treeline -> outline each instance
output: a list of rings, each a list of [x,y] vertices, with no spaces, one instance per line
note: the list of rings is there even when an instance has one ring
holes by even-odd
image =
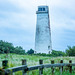
[[[33,55],[31,54],[42,56],[54,56],[52,57],[61,56],[66,56],[66,53],[65,52],[52,50],[52,53],[50,54],[42,53],[38,53],[34,54],[34,49],[33,51],[31,48],[28,52],[28,54]],[[33,53],[31,53],[32,51]]]
[[[34,54],[34,50],[30,49],[31,50],[27,50],[29,51],[26,53],[31,54],[42,56],[54,56],[52,57],[61,56],[75,56],[75,46],[71,47],[72,46],[68,46],[68,47],[65,51],[65,52],[60,51],[52,50],[51,54],[41,53]]]
[[[75,46],[71,47],[72,46],[68,46],[68,47],[65,51],[65,52],[60,51],[52,50],[52,53],[51,54],[39,53],[35,54],[33,49],[28,50],[27,52],[20,46],[18,46],[14,47],[13,44],[5,41],[0,40],[0,54],[5,54],[6,52],[6,54],[10,53],[23,54],[35,55],[44,56],[54,56],[52,57],[61,56],[75,56]]]
[[[25,54],[25,50],[20,46],[14,47],[12,43],[10,43],[0,40],[0,54],[2,54],[7,53],[5,54],[10,53],[23,54]]]

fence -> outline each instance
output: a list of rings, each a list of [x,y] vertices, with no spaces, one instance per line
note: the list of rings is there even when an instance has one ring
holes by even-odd
[[[72,63],[71,59],[69,62],[70,63],[63,63],[63,60],[60,61],[60,63],[54,64],[54,60],[51,60],[51,64],[43,64],[43,60],[39,60],[39,65],[35,66],[28,67],[26,63],[27,63],[26,60],[22,60],[22,66],[15,67],[6,69],[8,66],[8,61],[6,60],[4,61],[2,61],[3,68],[1,69],[0,70],[0,75],[13,75],[14,72],[21,71],[22,69],[22,75],[27,75],[27,71],[30,71],[39,69],[39,75],[43,75],[43,69],[46,68],[51,68],[52,75],[54,75],[54,73],[55,67],[59,67],[60,75],[62,75],[64,65],[65,66],[67,66],[69,70],[70,73],[72,73],[72,66],[75,66],[75,63]]]

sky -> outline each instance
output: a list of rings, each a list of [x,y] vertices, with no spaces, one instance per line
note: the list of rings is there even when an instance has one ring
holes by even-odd
[[[34,49],[35,47],[35,40],[36,24],[37,17],[36,13],[38,6],[42,5],[46,5],[49,6],[50,23],[51,31],[52,48],[52,49],[56,50],[65,51],[65,50],[67,47],[68,46],[75,46],[75,0],[0,0],[0,40],[6,41],[12,43],[13,43],[14,46],[21,46],[26,50],[30,49],[30,48]]]

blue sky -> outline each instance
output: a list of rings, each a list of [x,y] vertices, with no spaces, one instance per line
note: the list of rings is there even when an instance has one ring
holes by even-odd
[[[36,21],[36,15],[37,7],[40,5],[47,5],[49,6],[50,16],[51,33],[52,37],[51,35],[52,41],[52,48],[56,50],[60,50],[65,51],[65,50],[69,44],[69,46],[74,46],[75,44],[75,0],[65,0],[67,1],[63,0],[0,0],[0,40],[8,41],[9,42],[13,43],[14,46],[21,46],[26,50],[31,49],[29,48],[33,48],[34,50],[35,42],[35,37]]]

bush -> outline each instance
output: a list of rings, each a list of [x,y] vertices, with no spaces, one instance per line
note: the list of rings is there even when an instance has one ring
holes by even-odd
[[[34,54],[34,51],[35,50],[31,49],[27,51],[27,54]]]
[[[23,54],[25,54],[25,50],[22,50],[24,49],[20,46],[14,47],[12,43],[7,42],[0,40],[0,52],[1,54],[5,53],[7,53],[5,54],[10,53]]]
[[[66,51],[67,56],[75,56],[75,46],[71,47],[72,46],[68,46],[68,50],[67,48]]]

